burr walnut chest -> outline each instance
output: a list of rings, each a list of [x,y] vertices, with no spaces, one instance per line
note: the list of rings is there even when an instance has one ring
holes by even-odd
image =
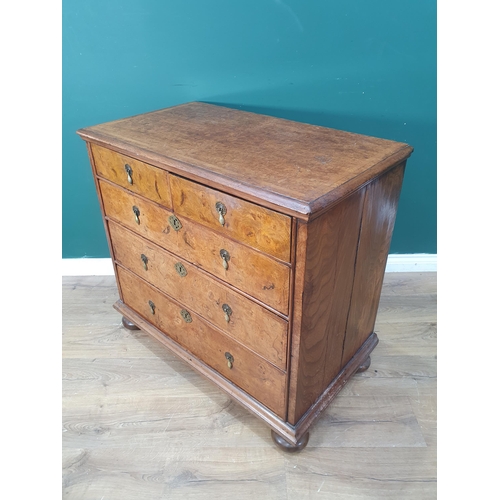
[[[368,367],[371,353],[379,340],[373,331],[406,161],[413,149],[406,144],[195,102],[78,130],[78,134],[86,141],[121,299],[115,305],[126,328],[146,331],[271,427],[273,440],[284,449],[297,450],[306,446],[309,428],[353,374]]]

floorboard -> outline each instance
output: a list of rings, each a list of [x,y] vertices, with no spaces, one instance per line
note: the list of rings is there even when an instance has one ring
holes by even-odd
[[[299,454],[287,455],[272,444],[268,428],[156,342],[140,331],[128,331],[121,326],[121,319],[112,306],[118,297],[114,277],[63,277],[63,355],[62,366],[63,500],[204,499],[223,498],[289,500],[328,498],[352,500],[387,499],[436,499],[436,273],[388,273],[385,278],[375,330],[381,340],[372,355],[372,365],[367,371],[352,378],[312,429],[308,446]]]

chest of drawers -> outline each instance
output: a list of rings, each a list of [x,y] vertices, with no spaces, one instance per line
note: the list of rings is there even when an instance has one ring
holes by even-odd
[[[405,144],[199,103],[187,104],[79,130],[78,134],[86,141],[121,299],[115,305],[128,329],[140,328],[158,340],[271,427],[273,440],[285,450],[300,450],[308,443],[308,430],[351,376],[369,366],[370,354],[379,340],[373,331],[406,161],[413,149]]]

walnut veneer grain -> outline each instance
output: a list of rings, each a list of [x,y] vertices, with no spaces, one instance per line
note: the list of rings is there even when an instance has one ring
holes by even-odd
[[[206,187],[176,176],[171,176],[174,211],[180,216],[184,216],[251,246],[285,261],[290,262],[291,226],[291,218],[287,216]],[[219,221],[220,214],[216,210],[216,203],[224,204],[223,226]]]
[[[163,170],[145,163],[94,144],[95,145],[91,145],[92,154],[96,168],[97,174],[133,192],[146,197],[168,208],[172,208],[171,193],[168,180],[168,173]]]
[[[239,288],[284,314],[288,314],[289,267],[232,239],[228,238],[183,217],[179,217],[182,227],[177,231],[169,224],[169,218],[173,213],[143,198],[133,195],[106,182],[100,182],[106,215],[146,238]],[[224,268],[220,250],[226,250],[229,254],[228,269]],[[139,210],[139,223],[135,221],[134,206]]]
[[[177,256],[166,251],[115,223],[110,220],[109,227],[116,261],[147,281],[166,294],[177,299],[234,338],[244,344],[281,369],[286,368],[286,354],[288,322],[251,300],[216,281],[198,268]],[[222,307],[226,303],[232,311],[227,322]],[[181,275],[175,266],[181,263],[184,269]],[[146,258],[145,266],[142,256]]]

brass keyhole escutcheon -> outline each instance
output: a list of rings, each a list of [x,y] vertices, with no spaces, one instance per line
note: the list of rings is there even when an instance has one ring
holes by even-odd
[[[147,271],[148,269],[148,259],[146,255],[142,254],[141,253],[141,258],[143,265],[144,270]]]
[[[230,256],[228,251],[224,249],[221,249],[220,251],[220,255],[223,261],[223,266],[225,270],[228,270],[228,263],[230,259]]]
[[[127,174],[127,180],[130,185],[134,184],[133,183],[132,174],[133,172],[131,167],[127,164],[126,163],[124,167]]]
[[[149,300],[148,305],[149,303],[150,310],[153,315],[155,314],[155,309],[156,307],[154,303],[152,302],[154,301]]]
[[[228,352],[226,352],[225,355],[226,361],[227,359],[227,364],[229,369],[232,369],[234,363],[234,359],[232,355]]]
[[[192,322],[192,318],[190,314],[187,310],[183,309],[180,312],[181,317],[183,318],[186,323],[190,323]]]
[[[225,221],[224,216],[226,215],[227,211],[226,207],[223,203],[218,201],[217,203],[216,201],[215,207],[219,215],[219,223],[223,226],[225,225]]]
[[[178,261],[175,265],[175,268],[178,274],[182,277],[186,276],[187,275],[187,271],[183,264],[179,262]]]
[[[137,206],[133,206],[132,209],[135,216],[135,222],[138,224],[140,224],[140,218],[139,220],[140,212],[140,211],[138,207]]]
[[[229,323],[231,314],[232,314],[232,310],[230,306],[227,304],[223,304],[222,307],[225,317],[225,321]]]
[[[175,215],[171,215],[168,220],[169,220],[169,223],[171,226],[175,231],[179,231],[182,227],[182,225],[180,221]]]

